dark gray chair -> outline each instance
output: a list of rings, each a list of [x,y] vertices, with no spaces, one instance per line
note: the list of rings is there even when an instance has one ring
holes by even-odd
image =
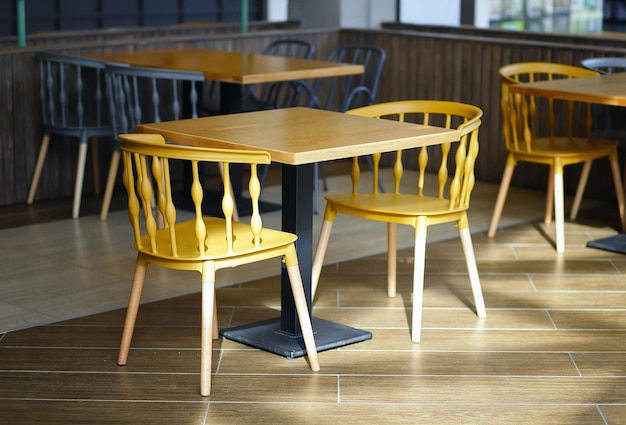
[[[53,53],[40,53],[37,58],[39,65],[40,100],[43,136],[27,199],[28,205],[33,203],[50,143],[53,138],[78,138],[78,154],[72,211],[72,217],[77,218],[79,214],[84,177],[85,166],[88,150],[88,144],[91,140],[93,161],[94,187],[96,194],[100,190],[97,147],[97,139],[104,136],[112,137],[112,129],[105,104],[104,87],[104,72],[105,64],[101,61]]]
[[[285,85],[290,82],[276,82],[257,85],[248,85],[244,91],[243,98],[244,109],[249,111],[265,109],[275,109],[293,104],[297,102],[293,97],[295,93],[290,90],[286,91],[282,90]],[[274,40],[263,50],[262,54],[267,55],[288,57],[290,58],[311,59],[315,52],[315,46],[311,43],[303,40],[293,39]],[[295,92],[299,91],[300,86],[304,82],[300,81],[293,85]]]
[[[137,124],[192,118],[197,118],[199,107],[198,103],[199,97],[198,93],[204,80],[204,75],[199,72],[177,71],[173,70],[138,67],[112,66],[105,66],[106,83],[113,134],[117,135],[123,133],[135,133]],[[100,220],[105,220],[107,215],[119,168],[120,153],[118,144],[113,154],[107,180],[103,204],[100,215]]]
[[[362,64],[364,68],[364,73],[360,75],[315,79],[311,89],[311,94],[306,97],[310,100],[306,106],[342,112],[359,107],[371,105],[375,102],[382,70],[386,57],[385,51],[375,46],[361,45],[348,45],[333,49],[326,59],[327,61],[357,64]],[[314,176],[314,212],[318,214],[319,208],[318,196],[319,188],[319,169],[322,173],[323,191],[328,190],[324,168],[315,163]],[[366,159],[371,170],[373,168],[372,161],[369,155]],[[379,180],[380,191],[384,193],[384,188]]]

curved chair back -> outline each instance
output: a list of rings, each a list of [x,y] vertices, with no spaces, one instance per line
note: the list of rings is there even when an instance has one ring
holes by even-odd
[[[270,155],[262,151],[212,149],[166,144],[161,136],[136,134],[131,136],[121,135],[124,166],[124,182],[128,195],[129,216],[133,231],[136,249],[144,254],[183,260],[203,260],[209,257],[228,255],[241,255],[260,248],[262,223],[258,206],[260,188],[257,176],[257,164],[270,164]],[[249,237],[241,237],[235,242],[233,230],[234,201],[230,185],[230,164],[247,164],[250,169],[250,197],[253,207]],[[177,213],[171,185],[170,160],[180,160],[190,164],[192,180],[190,197],[195,217],[190,228],[176,227]],[[222,163],[224,168],[223,189],[223,198],[217,200],[225,218],[203,219],[202,204],[211,201],[203,195],[199,166],[205,162]],[[153,198],[157,200],[157,210],[163,221],[164,231],[157,228],[157,217],[152,207]],[[219,228],[209,226],[210,222],[221,223]],[[265,242],[271,242],[269,237]]]
[[[39,64],[40,92],[40,103],[42,111],[42,122],[44,127],[52,129],[56,133],[79,136],[81,132],[91,128],[96,129],[102,129],[101,134],[110,134],[110,120],[105,103],[104,62],[96,60],[53,53],[40,53],[38,57]]]
[[[598,75],[598,72],[579,67],[562,64],[546,62],[526,62],[507,65],[500,68],[499,72],[501,84],[501,102],[503,133],[508,151],[525,152],[533,151],[533,144],[538,134],[545,134],[552,139],[559,134],[567,135],[571,140],[576,132],[583,131],[586,136],[590,136],[593,124],[591,113],[591,105],[578,102],[578,106],[583,106],[586,119],[581,123],[576,117],[574,109],[576,102],[568,101],[557,101],[552,98],[539,98],[509,93],[509,86],[516,83],[550,80],[561,78],[578,78]],[[538,117],[547,117],[547,122],[538,127]],[[565,119],[557,120],[557,114]]]
[[[469,208],[470,196],[475,183],[474,166],[478,151],[478,130],[481,123],[482,110],[475,106],[458,102],[423,100],[408,100],[382,103],[355,109],[347,110],[347,114],[376,118],[382,118],[459,130],[459,143],[444,143],[438,146],[426,146],[419,149],[417,165],[418,169],[417,196],[422,198],[426,193],[435,194],[440,199],[449,199],[448,210],[463,210]],[[393,194],[400,194],[403,165],[403,151],[397,151],[394,163],[394,177]],[[372,193],[379,193],[379,172],[382,153],[372,155],[374,166],[372,176]],[[353,162],[352,183],[352,193],[357,195],[360,172],[354,172],[359,166],[356,157]],[[427,190],[427,172],[435,172],[438,176],[436,189]]]
[[[263,51],[263,54],[268,55],[289,57],[294,58],[311,59],[315,52],[315,46],[311,43],[303,40],[295,39],[283,39],[279,40],[272,41]]]
[[[328,79],[320,78],[315,81],[312,90],[317,98],[313,100],[314,104],[307,105],[329,110],[334,110],[342,112],[359,107],[373,104],[376,98],[381,73],[386,57],[385,51],[375,46],[359,45],[350,45],[336,48],[327,56],[327,61],[357,64],[362,64],[364,68],[364,73],[360,75],[353,75],[341,77],[335,77]]]
[[[109,98],[109,106],[115,134],[134,132],[136,125],[149,122],[159,122],[167,120],[176,120],[184,118],[198,118],[198,92],[205,76],[199,72],[192,72],[140,67],[106,66],[105,71],[107,78],[107,87]]]
[[[266,83],[256,87],[250,85],[246,86],[243,97],[244,106],[244,110],[276,109],[284,107],[295,106],[300,102],[300,97],[303,90],[307,90],[308,84],[302,80],[294,81],[282,81],[271,83]],[[265,55],[280,56],[292,58],[311,59],[315,52],[315,46],[311,43],[303,40],[295,39],[283,39],[271,42],[262,52]],[[260,89],[258,95],[255,88]]]

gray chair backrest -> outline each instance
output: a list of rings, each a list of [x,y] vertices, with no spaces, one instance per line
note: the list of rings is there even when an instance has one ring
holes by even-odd
[[[198,117],[198,91],[204,80],[204,75],[199,72],[193,72],[151,68],[107,65],[105,69],[110,114],[112,118],[114,134],[127,133],[134,133],[136,125],[144,123]]]
[[[294,82],[279,82],[263,84],[259,95],[255,94],[253,86],[247,86],[244,93],[244,102],[252,103],[248,107],[249,110],[251,106],[260,109],[273,109],[291,106],[298,101],[296,97],[299,93],[301,85],[306,84],[301,80]],[[292,58],[307,59],[311,59],[315,52],[315,46],[311,43],[303,40],[295,39],[284,39],[271,42],[262,52],[265,55],[280,56]]]
[[[350,109],[373,104],[376,97],[382,70],[386,57],[385,51],[375,46],[359,45],[350,45],[336,48],[327,56],[327,61],[357,64],[362,64],[364,68],[364,74],[339,77],[335,77],[328,79],[322,78],[315,80],[312,90],[316,97],[308,106],[343,112]]]
[[[105,103],[104,62],[85,58],[53,53],[40,53],[37,58],[39,64],[40,98],[43,125],[49,131],[68,134],[74,134],[88,128],[97,128],[108,127],[110,122]]]
[[[263,54],[268,55],[289,57],[294,58],[311,59],[315,52],[315,46],[311,43],[303,40],[295,39],[283,39],[279,40],[272,41],[263,51]]]

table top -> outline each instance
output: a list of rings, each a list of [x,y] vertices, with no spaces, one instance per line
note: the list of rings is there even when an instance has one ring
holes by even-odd
[[[83,56],[106,61],[124,63],[134,66],[161,68],[189,71],[202,72],[207,80],[214,80],[224,82],[242,84],[251,84],[313,78],[360,74],[364,72],[363,66],[359,64],[351,64],[276,56],[186,47],[160,49],[91,53],[81,54]]]
[[[273,161],[285,164],[298,165],[371,154],[377,152],[387,152],[458,140],[460,134],[457,130],[350,115],[338,112],[300,107],[251,112],[139,125],[136,130],[141,133],[160,133],[167,141],[197,146],[238,149],[260,149],[269,152]]]
[[[617,73],[613,74],[590,77],[566,79],[561,79],[531,83],[512,84],[509,88],[511,92],[544,97],[550,97],[567,100],[579,101],[595,103],[618,106],[626,106],[626,73]]]

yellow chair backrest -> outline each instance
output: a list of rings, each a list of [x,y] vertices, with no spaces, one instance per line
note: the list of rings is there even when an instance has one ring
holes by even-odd
[[[575,114],[575,101],[556,101],[551,98],[540,98],[518,94],[514,94],[509,91],[509,86],[513,84],[551,80],[559,78],[579,78],[599,75],[598,72],[580,67],[548,62],[524,62],[506,65],[500,68],[502,125],[504,139],[508,150],[520,152],[532,152],[534,139],[544,134],[551,138],[561,134],[571,138],[579,131],[583,131],[588,138],[591,134],[593,123],[590,104],[578,102],[584,109],[585,120],[581,123],[576,120],[579,114]],[[557,105],[565,105],[565,110],[559,110]],[[558,116],[565,119],[556,121]],[[540,118],[546,117],[547,121]]]
[[[233,238],[233,220],[234,200],[232,194],[229,168],[230,164],[246,164],[250,166],[249,194],[252,202],[251,229],[250,241],[240,244],[243,249],[248,250],[260,247],[262,224],[258,204],[260,185],[257,174],[257,164],[270,164],[270,153],[259,151],[215,149],[166,144],[162,136],[154,134],[121,135],[124,169],[123,177],[128,196],[128,214],[133,230],[136,250],[149,254],[176,259],[198,260],[217,253],[228,255],[236,253],[238,248]],[[225,238],[209,239],[209,230],[203,217],[202,206],[204,200],[204,191],[199,171],[200,163],[223,163],[223,196],[221,200],[221,210],[225,219],[220,220],[221,232],[225,234]],[[191,185],[190,196],[193,207],[193,237],[178,238],[176,229],[177,209],[173,200],[172,181],[170,167],[171,160],[188,162],[191,169]],[[155,199],[158,213],[152,210]]]
[[[458,130],[459,134],[456,150],[452,149],[453,143],[443,143],[434,151],[428,147],[420,147],[417,160],[418,171],[417,196],[425,196],[424,190],[427,172],[436,172],[438,184],[436,196],[440,199],[449,199],[449,210],[468,209],[471,192],[475,183],[474,168],[478,150],[478,131],[481,123],[482,109],[468,104],[446,101],[422,100],[405,100],[377,104],[347,111],[348,114],[410,122],[418,124],[435,126]],[[393,193],[399,194],[403,171],[403,152],[397,150],[393,167],[394,182]],[[382,154],[377,153],[372,156],[374,165],[372,185],[372,193],[378,193],[378,177]],[[352,170],[352,193],[356,194],[360,177],[358,158],[354,158]]]

